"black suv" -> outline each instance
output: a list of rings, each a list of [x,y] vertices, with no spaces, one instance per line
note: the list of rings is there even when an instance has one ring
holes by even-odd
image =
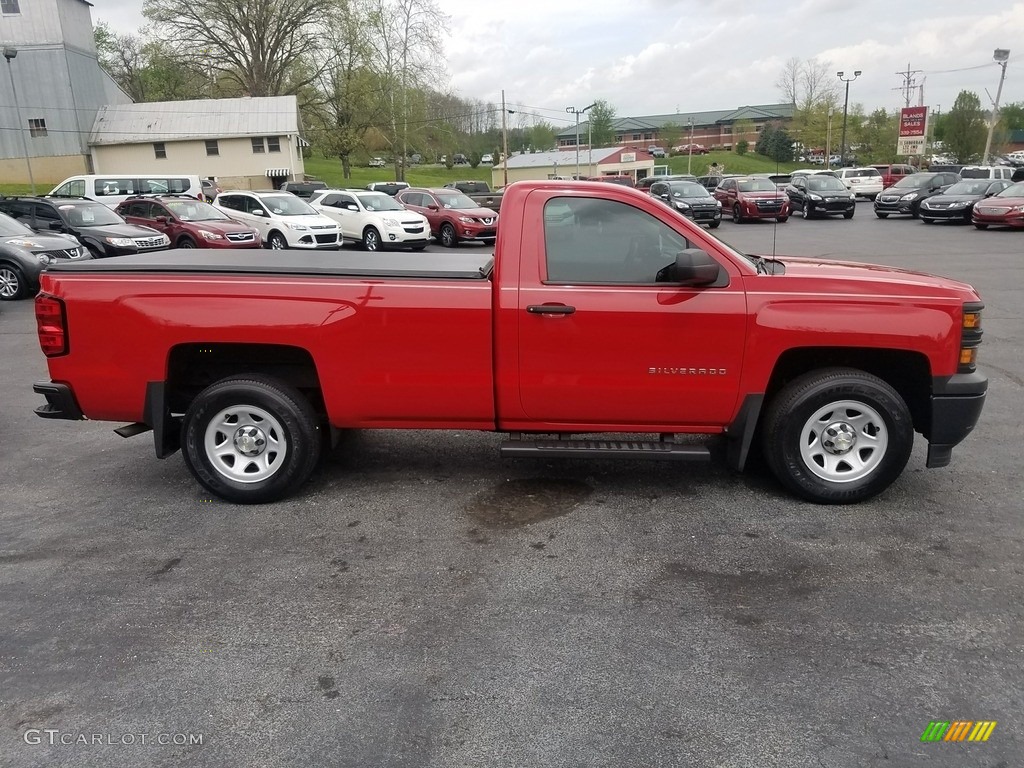
[[[0,197],[0,211],[40,233],[62,232],[73,236],[88,249],[94,258],[142,253],[166,249],[171,245],[167,236],[152,228],[130,224],[106,205],[84,198],[58,197]]]
[[[877,217],[883,219],[892,214],[908,214],[914,218],[918,218],[920,205],[922,200],[941,194],[951,186],[961,180],[957,173],[949,172],[930,173],[925,171],[904,176],[892,186],[885,189],[874,200],[874,210]]]

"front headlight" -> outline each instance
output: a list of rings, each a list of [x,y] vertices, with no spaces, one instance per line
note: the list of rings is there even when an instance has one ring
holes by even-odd
[[[134,241],[129,238],[107,237],[104,241],[116,247],[129,247],[134,245]]]
[[[1024,212],[1024,205],[1018,205],[1010,208],[1009,211],[1012,212],[1016,213],[1020,213]]]
[[[223,235],[216,233],[200,229],[198,234],[202,237],[207,240],[214,241],[224,239]]]
[[[465,223],[473,223],[474,220],[470,217],[463,216],[459,216],[459,221]]]
[[[44,265],[48,265],[54,261],[52,257],[44,252],[40,254],[35,254],[39,262]]]
[[[306,225],[302,224],[294,223],[290,223],[286,222],[285,226],[295,231],[304,231],[308,229]]]
[[[851,201],[855,201],[856,199],[856,195],[852,193],[849,196],[849,197]]]
[[[33,248],[42,247],[40,244],[32,240],[20,239],[10,239],[6,241],[8,244],[24,248]]]
[[[715,201],[717,205],[717,208],[720,209],[722,208],[722,203],[720,200],[716,199]]]
[[[161,235],[162,243],[165,246],[170,244],[170,238],[166,235]]]
[[[810,200],[819,202],[823,199],[820,195],[814,194],[809,194],[808,197]]]
[[[911,201],[915,199],[919,196],[919,192],[913,192],[905,194],[900,198],[906,201]]]
[[[950,208],[965,208],[968,203],[965,201],[955,201],[950,204]]]
[[[676,201],[675,206],[680,210],[690,210],[690,205],[684,202]]]
[[[396,228],[400,226],[400,222],[396,219],[392,218],[382,218],[382,222],[385,226],[392,227]]]

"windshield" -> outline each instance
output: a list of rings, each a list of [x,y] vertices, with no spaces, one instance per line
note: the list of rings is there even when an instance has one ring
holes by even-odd
[[[126,224],[125,220],[105,205],[97,203],[93,204],[64,204],[59,206],[59,212],[72,227],[84,227]]]
[[[25,226],[13,218],[5,214],[0,213],[0,236],[30,236],[35,234],[31,229]]]
[[[962,181],[951,186],[944,194],[953,196],[960,195],[984,195],[991,183],[990,179],[981,181]]]
[[[962,178],[969,178],[990,179],[991,174],[988,168],[964,168],[959,171]]]
[[[165,203],[166,207],[178,218],[183,221],[220,221],[231,220],[227,216],[212,206],[204,202],[194,201],[190,202],[184,201],[170,201]]]
[[[400,204],[387,194],[381,193],[375,194],[362,194],[356,195],[366,210],[375,212],[386,211],[401,211],[406,209]]]
[[[273,214],[283,216],[312,215],[317,215],[317,212],[304,201],[290,194],[286,195],[267,195],[260,198],[261,203]]]
[[[933,178],[930,174],[912,174],[901,179],[892,187],[896,188],[910,188],[914,189],[928,186]]]
[[[808,191],[839,191],[846,192],[846,187],[842,182],[835,178],[824,176],[817,176],[813,177],[808,177],[807,184]]]
[[[437,198],[441,206],[446,209],[454,209],[459,210],[474,209],[479,207],[476,203],[464,194],[458,193],[456,194],[438,194]]]
[[[1021,182],[1013,184],[997,194],[996,197],[1024,197],[1024,182]]]
[[[694,182],[682,182],[680,183],[674,183],[670,184],[671,193],[673,197],[695,198],[698,197],[710,197],[710,192],[703,186]]]
[[[742,180],[738,184],[738,189],[742,192],[777,192],[777,187],[774,183],[767,179]]]

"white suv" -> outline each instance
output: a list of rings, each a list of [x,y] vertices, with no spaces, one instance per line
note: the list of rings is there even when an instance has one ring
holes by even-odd
[[[253,227],[258,231],[267,247],[274,249],[339,249],[343,243],[339,227],[336,222],[319,214],[304,201],[290,192],[272,191],[245,191],[232,190],[219,193],[213,205],[231,218]]]
[[[874,200],[877,195],[883,190],[883,178],[878,169],[871,167],[862,167],[858,168],[844,168],[836,169],[836,173],[845,186],[858,197]]]
[[[422,251],[429,241],[430,231],[428,220],[422,214],[408,210],[392,197],[384,192],[360,190],[334,190],[328,189],[315,191],[309,202],[313,209],[339,223],[345,241],[359,243],[366,251],[377,251],[388,248],[409,248]]]

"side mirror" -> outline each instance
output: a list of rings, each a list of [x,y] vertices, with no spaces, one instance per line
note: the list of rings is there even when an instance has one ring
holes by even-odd
[[[155,220],[158,224],[162,224],[166,225],[168,222],[168,217],[164,216],[157,216]]]
[[[347,210],[354,211],[358,212],[359,208],[355,203],[346,203],[345,205],[345,209]]]
[[[252,215],[261,216],[266,216],[266,212],[262,209],[258,208],[251,211]]]
[[[666,202],[670,201],[670,195],[667,193],[663,193],[656,196],[658,196],[658,197]]]
[[[435,204],[431,204],[427,206],[428,209],[433,211],[437,211],[439,210],[439,206]]]
[[[63,231],[65,228],[63,222],[58,221],[54,221],[49,223],[48,227],[50,230],[59,231]]]
[[[720,265],[706,252],[697,248],[691,248],[680,252],[677,256],[675,263],[666,268],[665,281],[690,286],[701,286],[713,284],[718,280],[721,270]]]

